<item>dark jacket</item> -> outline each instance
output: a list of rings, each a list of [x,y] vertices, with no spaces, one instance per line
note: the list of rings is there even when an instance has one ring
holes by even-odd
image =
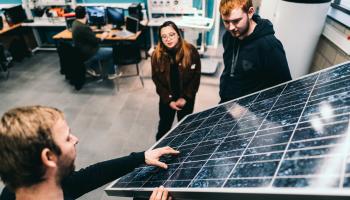
[[[86,24],[84,24],[77,20],[76,19],[73,23],[72,28],[72,34],[74,45],[81,50],[82,53],[88,58],[92,57],[97,51],[99,47],[98,44],[99,46],[100,39],[96,37],[91,28]]]
[[[179,67],[180,91],[180,98],[183,98],[187,100],[194,100],[199,87],[200,81],[201,65],[200,58],[199,54],[197,50],[193,45],[189,44],[191,48],[191,55],[192,55],[191,59],[190,66],[184,66],[186,67],[181,66],[181,63],[175,63]],[[161,102],[165,104],[169,104],[173,100],[177,99],[172,99],[170,79],[170,59],[171,59],[169,55],[165,55],[168,60],[167,64],[157,64],[154,53],[151,60],[152,70],[152,79],[155,84],[157,93],[160,97]]]
[[[237,98],[287,81],[291,80],[291,77],[285,53],[281,42],[275,37],[272,23],[265,19],[261,19],[258,15],[254,15],[253,19],[257,24],[253,32],[242,40],[234,37],[227,30],[223,37],[223,42],[224,52],[223,57],[225,67],[220,79],[220,92],[221,102],[223,102]],[[238,55],[235,63],[233,57]]]
[[[128,156],[123,157],[115,159],[94,164],[84,169],[75,172],[71,175],[63,180],[62,185],[65,200],[75,199],[83,195],[120,177],[130,172],[145,162],[144,151],[139,153],[133,153]],[[2,192],[0,196],[0,200],[15,200],[15,195],[13,192],[9,191],[7,187],[5,187]]]

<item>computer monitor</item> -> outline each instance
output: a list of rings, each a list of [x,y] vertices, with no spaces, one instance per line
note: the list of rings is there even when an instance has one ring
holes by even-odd
[[[10,25],[23,22],[27,20],[27,17],[25,12],[21,5],[20,5],[13,7],[4,9],[5,15],[7,21]]]
[[[76,17],[74,16],[70,16],[72,17],[65,17],[66,25],[67,30],[72,31],[72,27],[74,20],[75,22]]]
[[[137,33],[139,30],[139,20],[133,17],[127,16],[126,19],[126,30],[127,30],[133,33]]]
[[[88,16],[88,21],[89,25],[93,25],[98,26],[99,29],[104,25],[106,24],[106,15],[104,7],[100,6],[90,6],[86,7],[86,8]]]
[[[125,24],[124,11],[122,8],[108,7],[106,9],[107,19],[108,23],[112,24],[118,29],[119,29]]]

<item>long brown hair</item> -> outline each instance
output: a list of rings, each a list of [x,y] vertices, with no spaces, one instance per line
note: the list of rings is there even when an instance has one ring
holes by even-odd
[[[180,49],[177,50],[176,55],[175,62],[177,63],[181,63],[183,68],[187,67],[191,65],[191,45],[184,40],[178,28],[174,22],[170,21],[166,21],[159,27],[158,34],[158,43],[156,48],[152,56],[156,64],[160,65],[164,65],[165,64],[170,63],[170,57],[167,51],[167,47],[164,44],[161,37],[161,32],[162,28],[169,26],[173,28],[176,32],[178,34],[179,38],[178,44],[175,45]]]

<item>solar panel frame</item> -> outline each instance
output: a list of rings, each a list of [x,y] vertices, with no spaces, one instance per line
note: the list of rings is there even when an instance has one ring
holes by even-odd
[[[212,128],[222,120],[222,124],[229,127],[229,122],[225,120],[225,116],[222,108],[230,108],[235,105],[234,103],[239,101],[243,104],[249,106],[252,110],[259,111],[259,116],[264,117],[261,123],[254,115],[249,116],[241,115],[230,130],[231,131],[237,126],[242,117],[242,122],[252,126],[259,124],[258,128],[252,129],[253,131],[249,133],[249,128],[238,135],[230,135],[230,131],[226,134],[214,150],[210,149],[210,145],[215,146],[215,144],[210,144],[211,140],[206,140],[203,136],[201,142],[206,142],[209,146],[203,146],[214,152],[219,148],[225,149],[221,144],[225,142],[231,142],[235,143],[234,137],[242,137],[240,141],[250,141],[246,144],[243,142],[244,151],[240,154],[238,162],[236,160],[234,166],[227,177],[223,186],[232,180],[260,180],[267,182],[265,179],[271,179],[267,187],[239,188],[194,188],[188,187],[193,183],[197,176],[201,176],[200,172],[205,167],[206,170],[211,170],[210,165],[205,165],[210,161],[210,157],[214,156],[214,153],[210,153],[209,157],[204,155],[200,154],[201,158],[205,158],[204,164],[199,161],[187,162],[193,164],[197,164],[200,168],[190,182],[187,187],[168,187],[174,197],[181,198],[199,198],[210,199],[220,197],[220,199],[227,199],[232,198],[232,194],[236,198],[262,199],[262,197],[270,199],[317,199],[327,199],[331,198],[340,199],[344,199],[350,197],[350,189],[341,189],[343,190],[322,187],[321,189],[313,188],[283,188],[273,185],[278,178],[279,184],[283,184],[290,179],[288,175],[280,173],[279,169],[286,168],[284,162],[290,160],[294,162],[298,161],[302,164],[303,157],[293,157],[296,153],[308,155],[307,160],[314,159],[316,164],[321,155],[311,155],[313,154],[328,152],[335,147],[334,140],[341,138],[345,139],[350,136],[338,135],[332,132],[325,140],[321,139],[309,140],[311,138],[303,138],[299,131],[308,131],[311,123],[308,119],[319,114],[316,108],[308,104],[315,102],[315,106],[321,100],[328,97],[325,93],[319,94],[319,92],[326,91],[333,87],[341,86],[346,84],[346,75],[339,75],[339,77],[334,76],[334,72],[331,76],[323,78],[327,72],[341,70],[341,66],[350,65],[349,61],[308,75],[295,80],[280,84],[276,86],[262,90],[208,109],[200,113],[195,113],[186,117],[182,120],[157,142],[150,149],[160,146],[165,143],[179,145],[179,143],[186,144],[185,142],[189,140],[188,145],[193,150],[186,156],[185,160],[189,159],[188,155],[196,151],[201,152],[200,148],[196,149],[200,143],[191,143],[189,137],[184,140],[186,134],[193,133],[194,130],[208,129]],[[266,169],[260,166],[270,162],[270,166],[275,167],[275,162],[279,161],[273,174],[272,178],[266,177],[245,177],[242,179],[239,176],[233,179],[229,177],[239,174],[235,172],[237,165],[246,165],[260,163],[256,161],[252,162],[248,160],[257,158],[261,159],[261,165],[256,167],[258,169]],[[112,187],[118,182],[119,178],[106,188],[107,195],[136,196],[148,197],[153,188],[152,187],[146,188],[139,187],[129,188],[118,188]],[[337,123],[332,123],[326,124],[328,129],[332,131],[332,126],[342,124],[347,124],[346,128],[348,128],[349,120],[349,116],[345,116],[344,113],[350,113],[350,108],[345,107],[345,110],[336,110],[334,117],[338,120]],[[270,139],[269,137],[274,134],[282,136],[279,143],[273,143],[269,146],[259,145],[259,142],[264,141],[267,145]],[[347,97],[346,93],[350,87],[346,86],[345,88],[336,89],[338,95]],[[345,179],[340,181],[339,185],[346,184],[350,185],[350,175],[345,176],[344,172],[341,177]],[[298,117],[295,117],[295,106],[304,103],[304,105]],[[313,176],[300,174],[300,181],[294,184],[302,184],[304,180],[301,179],[313,178]],[[265,119],[280,120],[284,123],[280,126]],[[153,187],[161,185],[166,182],[158,181],[151,182]],[[314,145],[305,149],[299,150],[297,145]],[[281,90],[277,98],[273,96],[272,90]],[[206,117],[214,115],[218,120],[215,125],[215,120]],[[270,151],[262,152],[255,152],[265,148],[270,148]],[[278,118],[278,113],[284,111],[283,119]],[[288,106],[286,102],[292,101],[298,104]],[[343,157],[343,168],[347,164],[345,160],[350,158]],[[257,137],[265,138],[265,140],[257,141],[253,140]],[[254,103],[249,103],[248,98],[255,98]],[[207,181],[206,184],[215,184],[215,180]],[[288,142],[283,136],[290,134]],[[325,142],[321,148],[317,148],[317,144],[321,144]],[[267,133],[276,128],[276,133]],[[214,162],[220,161],[220,157],[216,157]],[[267,110],[266,103],[272,104]],[[307,91],[302,93],[296,93],[304,90],[306,87]],[[339,105],[342,105],[342,102],[333,101]],[[279,150],[284,144],[285,146],[283,151]],[[179,161],[179,166],[174,171],[178,169],[183,162]],[[172,174],[166,181],[178,179],[171,179]],[[348,67],[348,77],[350,74],[350,66]],[[232,150],[232,155],[237,151],[242,150]],[[279,133],[281,127],[286,129]],[[166,138],[172,133],[174,137]],[[308,152],[309,149],[316,150],[312,152]],[[264,129],[260,131],[259,127],[264,127]],[[298,137],[293,137],[296,132]],[[245,166],[238,169],[244,170]],[[261,101],[261,105],[255,103]],[[247,112],[247,108],[241,112]],[[251,144],[256,146],[249,148]],[[301,173],[299,170],[293,173]],[[182,177],[180,171],[178,177]],[[338,81],[333,84],[334,79]],[[303,79],[303,84],[299,83]],[[182,181],[177,181],[180,185]],[[279,107],[274,108],[275,104]],[[293,128],[292,132],[288,129]],[[264,95],[262,99],[261,93]],[[201,133],[195,132],[197,135]],[[329,93],[336,91],[332,90]],[[252,132],[255,134],[252,137]],[[246,151],[250,154],[245,154]],[[297,176],[293,175],[294,179]],[[245,184],[241,181],[240,184]],[[241,160],[245,162],[240,163]],[[313,170],[311,165],[311,172]],[[350,172],[350,166],[348,171]],[[233,182],[232,184],[238,184]],[[273,149],[276,151],[271,151]]]

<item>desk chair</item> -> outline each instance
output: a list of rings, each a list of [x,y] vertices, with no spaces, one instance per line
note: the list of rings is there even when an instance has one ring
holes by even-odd
[[[57,44],[57,50],[59,55],[60,65],[60,73],[63,74],[70,84],[74,86],[76,90],[80,90],[82,88],[86,81],[86,62],[88,59],[84,54],[80,52],[80,50],[72,45],[72,44],[62,40],[60,40]],[[100,62],[99,61],[100,68],[102,63]]]
[[[8,79],[10,73],[9,68],[12,64],[12,56],[7,52],[6,51],[3,45],[0,42],[0,72],[5,74],[6,79]]]
[[[6,79],[8,79],[10,71],[9,70],[6,65],[5,67],[3,64],[0,64],[0,72],[5,74]]]
[[[121,77],[138,76],[139,76],[142,86],[143,88],[144,86],[143,78],[142,76],[142,72],[139,67],[139,63],[141,60],[141,54],[139,46],[136,42],[125,41],[121,41],[120,43],[113,47],[114,60],[117,65],[122,65],[135,64],[136,66],[136,74],[134,75],[125,75]]]
[[[57,51],[59,56],[60,64],[60,73],[64,75],[67,80],[74,86],[76,90],[80,90],[84,84],[86,80],[85,75],[86,70],[85,65],[84,63],[86,59],[81,52],[70,43],[63,41],[59,41],[57,45]]]

